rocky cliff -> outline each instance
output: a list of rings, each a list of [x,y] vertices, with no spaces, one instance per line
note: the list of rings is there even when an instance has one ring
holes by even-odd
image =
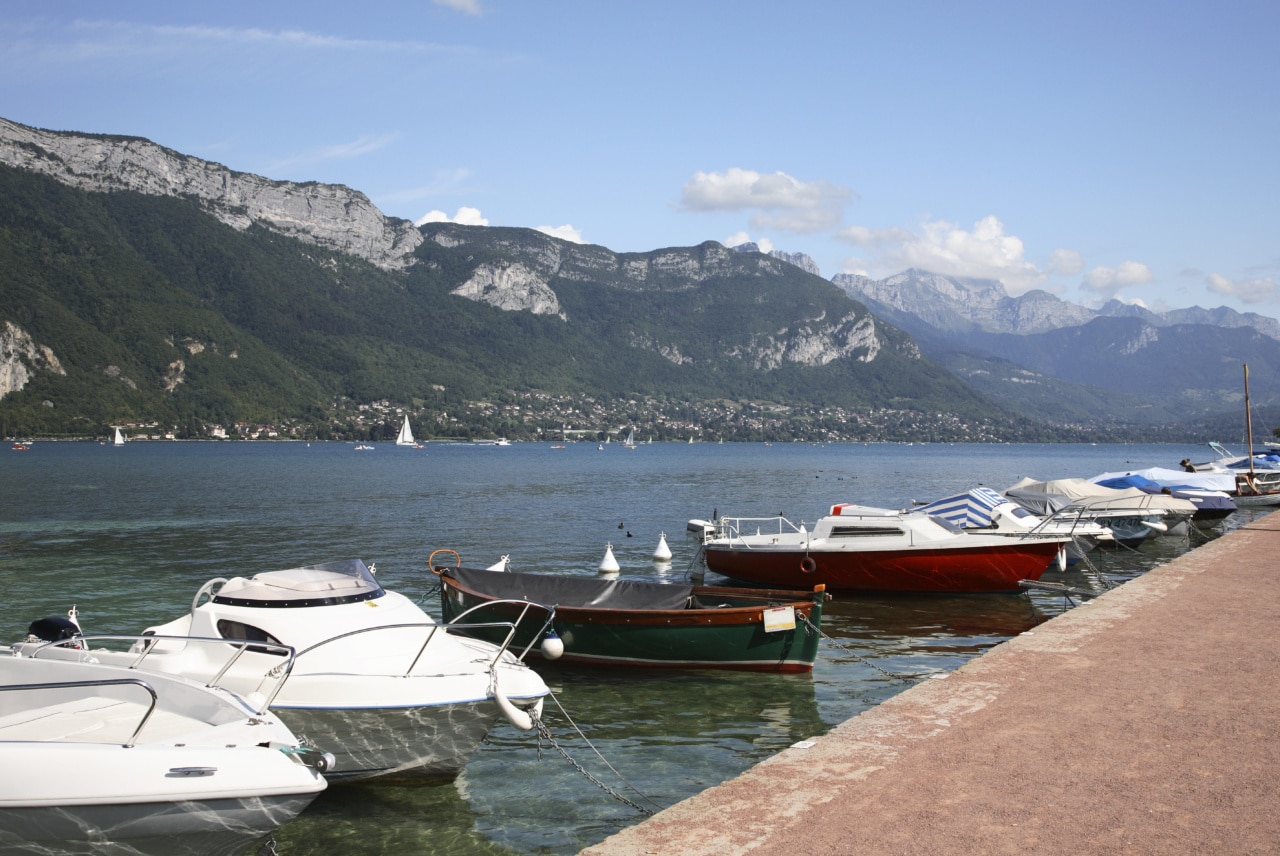
[[[490,229],[432,222],[422,228],[428,241],[452,250],[469,247],[486,255],[498,251],[502,261],[477,261],[469,278],[450,293],[509,311],[525,311],[572,321],[554,290],[558,282],[589,283],[599,288],[629,292],[661,292],[672,295],[691,292],[713,279],[760,280],[784,277],[792,266],[804,268],[789,259],[709,241],[695,247],[672,248],[639,254],[615,253],[600,246],[575,244],[525,229]],[[777,328],[726,348],[721,356],[744,361],[756,369],[769,371],[787,364],[822,366],[847,357],[866,364],[876,359],[887,343],[878,330],[875,318],[859,306],[835,314],[817,310],[808,317],[777,319]],[[698,363],[679,342],[664,340],[661,333],[633,333],[628,336],[629,346],[651,351],[680,366]],[[901,337],[890,346],[909,359],[921,360],[920,352],[911,340]]]
[[[46,371],[63,376],[67,375],[51,348],[37,344],[27,332],[8,320],[0,328],[0,397],[22,390],[36,371]]]
[[[386,218],[364,194],[340,185],[286,183],[235,171],[221,165],[179,153],[141,138],[46,131],[0,119],[0,163],[44,174],[79,189],[101,192],[126,190],[146,194],[196,199],[216,219],[241,231],[255,224],[318,246],[351,253],[385,269],[399,269],[411,263],[413,250],[421,243],[421,235],[409,221]]]

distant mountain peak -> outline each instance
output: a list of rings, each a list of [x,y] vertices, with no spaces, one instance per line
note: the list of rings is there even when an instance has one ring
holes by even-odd
[[[766,253],[754,242],[746,242],[730,248],[737,252],[758,252],[791,264],[807,272],[817,276],[821,276],[820,268],[811,257],[803,253],[790,253],[778,250],[771,250]]]

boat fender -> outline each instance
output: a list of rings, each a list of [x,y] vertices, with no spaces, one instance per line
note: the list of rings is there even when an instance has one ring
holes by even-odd
[[[553,630],[548,632],[542,641],[540,648],[542,655],[549,660],[555,660],[562,656],[564,652],[564,642]]]
[[[495,687],[493,691],[493,696],[499,707],[508,720],[516,727],[524,732],[533,729],[533,721],[528,713],[518,708],[508,700],[504,694]]]
[[[80,628],[73,620],[59,616],[52,616],[39,619],[29,625],[28,634],[40,641],[49,642],[60,642],[73,639],[81,634]],[[77,644],[72,646],[78,648],[82,646]]]
[[[816,570],[816,561],[810,556],[805,556],[800,563],[800,569],[803,573],[808,574],[814,573]]]

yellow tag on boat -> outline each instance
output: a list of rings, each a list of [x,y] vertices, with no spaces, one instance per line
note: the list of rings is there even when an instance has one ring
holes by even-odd
[[[765,632],[771,632],[783,630],[793,630],[796,624],[794,608],[790,606],[784,606],[763,610],[763,619]]]

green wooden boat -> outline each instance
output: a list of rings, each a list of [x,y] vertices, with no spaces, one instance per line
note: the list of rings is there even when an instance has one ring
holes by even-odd
[[[540,643],[547,632],[552,630],[564,647],[556,662],[589,666],[748,670],[787,673],[810,672],[816,659],[823,602],[830,597],[820,585],[813,592],[704,586],[462,568],[440,568],[432,564],[431,570],[440,577],[444,620],[466,622],[464,632],[501,642],[515,622],[514,650],[551,659],[558,647],[553,645],[548,654]],[[475,627],[488,622],[504,626]]]

